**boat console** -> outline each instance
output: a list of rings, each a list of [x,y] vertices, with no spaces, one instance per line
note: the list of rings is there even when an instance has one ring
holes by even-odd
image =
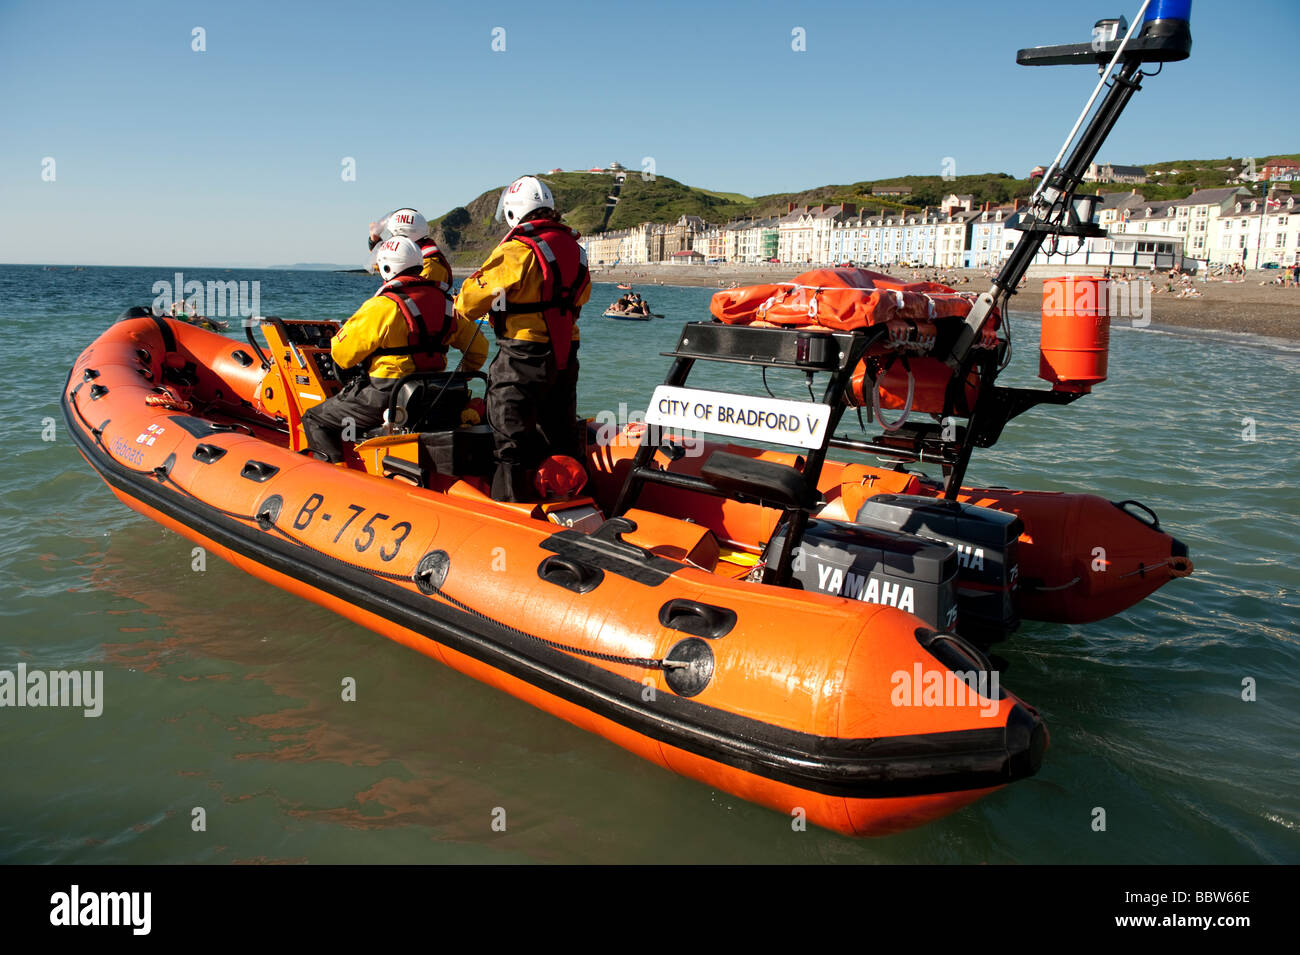
[[[331,358],[330,341],[339,328],[338,322],[282,319],[278,317],[268,317],[246,326],[246,336],[257,354],[266,373],[260,395],[263,410],[290,423],[295,440],[294,451],[303,447],[297,426],[303,412],[336,394],[342,387],[342,374]],[[270,354],[262,350],[253,335],[254,325],[260,326]]]

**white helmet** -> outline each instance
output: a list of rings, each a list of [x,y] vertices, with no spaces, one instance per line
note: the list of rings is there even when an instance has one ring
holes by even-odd
[[[389,214],[385,219],[383,223],[390,235],[396,237],[406,237],[414,239],[426,238],[429,232],[427,219],[419,212],[411,208],[400,208]]]
[[[385,240],[376,247],[372,257],[371,270],[377,272],[386,282],[407,270],[421,267],[423,263],[422,251],[410,238],[396,236]]]
[[[554,208],[554,197],[545,183],[533,176],[525,176],[516,180],[502,192],[495,215],[497,222],[504,220],[512,228],[518,225],[527,214],[537,209],[547,207]]]

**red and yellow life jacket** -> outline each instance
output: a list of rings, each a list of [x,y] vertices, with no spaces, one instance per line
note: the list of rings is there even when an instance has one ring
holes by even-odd
[[[399,276],[383,285],[378,294],[395,302],[406,324],[409,337],[407,346],[374,350],[367,359],[367,365],[376,358],[384,356],[409,356],[418,372],[444,370],[450,340],[456,329],[452,300],[449,287],[444,283],[433,282],[418,276]]]
[[[586,252],[578,243],[579,233],[560,223],[544,219],[525,222],[512,229],[503,239],[501,245],[516,239],[531,250],[542,274],[542,293],[538,301],[507,300],[505,307],[493,311],[494,329],[499,337],[503,336],[506,318],[510,314],[542,314],[558,369],[566,367],[581,307],[576,300],[589,282]]]

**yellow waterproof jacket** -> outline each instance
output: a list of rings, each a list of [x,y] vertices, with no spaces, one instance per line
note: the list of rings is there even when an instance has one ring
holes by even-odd
[[[456,312],[471,319],[492,315],[494,303],[503,292],[505,301],[539,301],[543,293],[543,275],[531,249],[518,240],[511,240],[496,247],[480,268],[463,282],[455,302]],[[548,343],[550,339],[542,313],[509,314],[506,318],[504,338]],[[590,296],[591,284],[589,279],[574,299],[577,305],[585,304]],[[578,327],[574,325],[573,340],[579,340]]]
[[[436,282],[444,283],[448,285],[452,284],[452,270],[445,256],[434,242],[430,239],[422,239],[417,242],[424,256],[421,277]]]
[[[345,369],[364,363],[374,351],[389,348],[400,348],[412,345],[410,331],[396,302],[381,294],[364,302],[331,339],[331,354],[338,367]],[[482,367],[488,352],[488,340],[476,324],[460,315],[454,315],[455,327],[448,343],[463,354],[461,370],[476,371]],[[415,361],[408,355],[384,355],[372,360],[368,371],[372,378],[397,379],[416,371]],[[426,321],[436,321],[436,316],[426,316]]]

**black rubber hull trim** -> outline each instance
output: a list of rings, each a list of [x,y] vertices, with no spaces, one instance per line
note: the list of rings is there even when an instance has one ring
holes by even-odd
[[[484,620],[253,528],[120,465],[84,434],[69,405],[64,388],[63,413],[79,450],[110,486],[242,556],[370,612],[646,736],[740,770],[813,792],[853,798],[893,798],[996,787],[1033,774],[1046,732],[1037,716],[1018,704],[1006,727],[880,738],[843,739],[814,736],[747,718],[661,691],[652,702],[642,702],[643,685],[576,657],[534,645]]]
[[[177,344],[174,333],[168,321],[161,317],[151,314],[150,316],[158,328],[162,338],[165,352],[169,353],[177,351]]]

